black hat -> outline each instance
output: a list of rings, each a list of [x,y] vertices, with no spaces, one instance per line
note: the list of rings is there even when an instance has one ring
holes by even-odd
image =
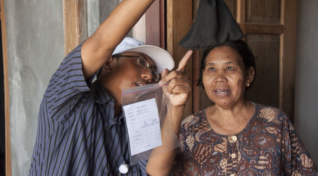
[[[213,46],[221,44],[227,41],[237,40],[241,39],[245,36],[223,0],[201,0],[198,11],[195,23],[193,25],[189,31],[184,38],[180,41],[179,45],[185,48],[192,49],[206,49]]]

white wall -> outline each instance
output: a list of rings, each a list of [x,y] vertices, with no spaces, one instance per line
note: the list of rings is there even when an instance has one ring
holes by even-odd
[[[100,23],[100,8],[99,10],[100,4],[100,0],[88,0],[87,3],[87,21],[88,33],[88,37],[92,35],[96,30],[99,27]]]
[[[8,54],[9,82],[10,92],[10,113],[11,143],[12,165],[12,176],[28,175],[29,171],[31,158],[34,145],[37,127],[39,107],[45,90],[52,75],[64,57],[63,11],[62,1],[52,1],[34,0],[30,1],[12,0],[4,0],[5,5]]]
[[[297,38],[296,71],[295,103],[295,129],[311,155],[317,167],[318,165],[318,9],[318,0],[298,0]]]

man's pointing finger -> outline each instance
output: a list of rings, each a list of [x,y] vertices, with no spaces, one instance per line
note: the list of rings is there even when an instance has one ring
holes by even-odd
[[[189,50],[180,61],[179,64],[177,71],[184,71],[187,64],[193,52],[193,50]]]

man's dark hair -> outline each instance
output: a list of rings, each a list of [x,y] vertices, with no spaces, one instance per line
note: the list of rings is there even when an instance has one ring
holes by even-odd
[[[200,86],[204,88],[203,81],[203,76],[202,72],[205,68],[206,62],[206,58],[211,51],[215,48],[218,47],[227,46],[232,48],[233,49],[242,57],[243,61],[246,70],[246,72],[248,68],[253,67],[255,71],[254,79],[255,78],[256,72],[255,58],[251,50],[247,44],[242,40],[237,40],[235,41],[228,41],[222,44],[211,47],[207,49],[203,52],[202,58],[200,62],[199,73],[199,78],[197,84],[197,86]]]

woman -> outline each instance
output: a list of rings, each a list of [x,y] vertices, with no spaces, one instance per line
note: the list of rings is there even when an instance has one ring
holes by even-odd
[[[188,117],[182,122],[179,136],[180,146],[171,175],[228,175],[232,176],[237,175],[317,175],[317,171],[306,149],[295,132],[293,126],[285,114],[279,109],[258,104],[245,100],[244,95],[245,91],[252,83],[255,73],[255,64],[254,57],[248,46],[241,40],[236,41],[230,41],[206,50],[203,56],[200,68],[200,78],[198,84],[203,86],[209,98],[215,105],[201,111]]]

